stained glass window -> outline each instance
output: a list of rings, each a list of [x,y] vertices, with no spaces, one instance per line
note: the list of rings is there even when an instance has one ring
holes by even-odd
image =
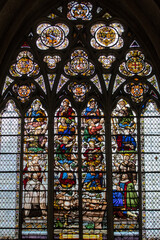
[[[8,65],[8,69],[0,86],[0,93],[2,102],[0,106],[0,185],[0,239],[57,239],[104,240],[108,239],[121,240],[158,240],[160,235],[160,221],[159,150],[160,89],[155,64],[151,62],[150,52],[145,50],[123,19],[111,12],[98,1],[65,1],[61,0],[31,26],[30,33],[25,35],[16,51],[12,53]]]

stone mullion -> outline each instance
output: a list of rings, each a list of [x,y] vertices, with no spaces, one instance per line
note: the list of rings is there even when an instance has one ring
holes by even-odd
[[[138,112],[137,121],[137,134],[138,150],[138,184],[139,200],[139,240],[142,240],[142,180],[141,171],[142,173],[141,169],[142,165],[141,167],[141,130],[140,115]]]
[[[113,193],[112,186],[112,154],[111,135],[111,106],[110,108],[109,103],[106,99],[105,110],[105,136],[106,154],[106,163],[107,181],[107,187],[106,191],[107,199],[107,234],[108,238],[107,239],[113,240],[114,238],[114,232],[113,213],[113,200],[112,191]]]
[[[78,115],[78,170],[79,186],[78,190],[79,196],[79,239],[83,239],[83,225],[82,208],[82,160],[81,151],[82,147],[81,130],[81,118],[79,114]]]
[[[53,192],[54,186],[54,165],[54,132],[53,117],[52,110],[48,115],[48,152],[48,220],[47,224],[48,230],[48,239],[54,239],[54,196]]]

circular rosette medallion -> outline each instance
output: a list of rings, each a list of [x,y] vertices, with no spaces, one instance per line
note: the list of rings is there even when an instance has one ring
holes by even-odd
[[[77,97],[83,97],[85,95],[86,91],[86,86],[78,84],[74,85],[72,90],[74,95]]]
[[[34,92],[35,91],[35,87],[33,83],[25,85],[19,85],[15,84],[13,87],[13,91],[16,93],[18,100],[19,98],[22,103],[23,103],[27,100],[29,100],[30,94]]]
[[[25,98],[29,96],[31,92],[30,88],[28,86],[22,85],[24,86],[20,86],[18,89],[18,95],[23,98]]]
[[[23,57],[19,59],[16,64],[16,71],[21,74],[28,74],[32,72],[34,67],[34,64],[32,60],[27,57]]]
[[[96,31],[95,36],[96,40],[101,46],[106,47],[110,47],[114,45],[118,42],[118,37],[119,39],[117,31],[114,28],[110,27],[103,26],[101,27]]]
[[[137,97],[135,98],[142,96],[143,94],[143,85],[141,84],[137,85],[133,85],[129,87],[131,87],[130,91],[132,96]]]
[[[128,59],[126,63],[127,70],[132,73],[137,74],[135,73],[140,73],[144,68],[144,61],[139,57],[132,57]]]
[[[126,93],[130,94],[133,101],[137,103],[142,102],[143,100],[144,94],[147,93],[149,88],[147,84],[141,83],[130,83],[126,85],[125,85],[124,89]]]
[[[88,84],[84,83],[81,83],[73,82],[69,84],[68,88],[71,93],[72,91],[73,97],[75,100],[80,102],[84,100],[85,98],[86,93],[90,90],[90,86]]]
[[[88,60],[83,57],[76,57],[72,59],[71,64],[71,70],[76,73],[83,73],[87,71],[88,69]]]
[[[88,7],[86,5],[82,4],[75,4],[71,9],[71,15],[75,18],[79,18],[83,19],[84,18],[88,15],[89,11]]]
[[[46,45],[48,47],[57,47],[62,44],[62,43],[64,40],[65,36],[64,32],[60,27],[56,26],[51,26],[46,28],[42,31],[41,36],[41,40],[45,46]]]

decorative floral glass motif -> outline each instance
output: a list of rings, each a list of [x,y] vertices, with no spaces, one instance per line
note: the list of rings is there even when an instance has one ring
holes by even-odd
[[[96,11],[98,14],[102,11],[102,8],[100,7],[98,7]]]
[[[61,61],[61,60],[60,56],[55,56],[57,55],[53,56],[48,56],[48,55],[44,57],[43,61],[47,63],[48,68],[52,69],[56,68],[56,64]]]
[[[61,104],[61,105],[57,110],[55,114],[54,125],[54,150],[55,154],[54,159],[54,224],[55,228],[54,237],[57,239],[65,239],[64,235],[70,236],[74,236],[73,239],[76,237],[79,238],[79,188],[78,165],[78,147],[77,128],[78,122],[76,111],[72,108],[71,104],[68,99],[64,99]]]
[[[130,48],[135,48],[133,47],[137,48],[140,47],[140,46],[136,40],[135,40],[131,43]]]
[[[112,179],[113,183],[113,202],[114,224],[114,235],[119,237],[119,233],[123,236],[127,235],[131,236],[138,236],[138,230],[139,226],[138,222],[139,208],[138,185],[138,179],[137,172],[138,168],[137,143],[137,136],[136,138],[137,130],[137,123],[135,114],[132,110],[130,106],[125,100],[121,99],[117,104],[115,108],[112,113],[111,125],[112,131],[112,167],[113,175]],[[128,230],[132,234],[129,235]]]
[[[101,17],[104,18],[109,19],[113,17],[107,12]]]
[[[20,193],[19,195],[20,187],[20,160],[21,138],[21,122],[20,113],[17,108],[13,100],[9,100],[0,114],[0,217],[0,239],[18,239],[19,217],[20,217],[19,210],[19,203]]]
[[[23,103],[28,100],[29,100],[30,96],[30,94],[34,92],[35,90],[36,89],[34,84],[32,83],[30,84],[25,85],[21,85],[15,84],[13,87],[13,91],[17,94],[17,98],[20,99],[21,102]]]
[[[128,76],[134,76],[136,74],[140,76],[147,76],[152,72],[152,68],[150,64],[144,61],[145,59],[145,57],[143,53],[139,50],[130,50],[126,55],[126,62],[124,62],[120,65],[119,70],[123,75]]]
[[[104,49],[107,47],[111,49],[119,49],[123,47],[123,40],[121,37],[121,36],[124,31],[123,27],[121,24],[117,23],[113,23],[108,26],[105,26],[107,25],[103,23],[100,23],[93,25],[90,30],[93,37],[91,40],[91,46],[96,49]]]
[[[57,89],[57,94],[61,89],[69,80],[69,78],[67,78],[63,75],[61,75],[59,81]]]
[[[15,64],[11,65],[10,70],[10,74],[14,77],[21,77],[23,75],[31,76],[35,76],[38,75],[40,70],[38,65],[34,62],[34,59],[32,53],[28,51],[23,51],[19,53],[16,60],[18,61]]]
[[[160,92],[159,89],[159,87],[156,76],[154,74],[152,77],[147,79],[147,81],[151,83],[158,92]]]
[[[98,60],[101,64],[102,62],[102,66],[106,69],[109,69],[112,65],[112,63],[116,60],[115,56],[111,55],[106,56],[104,55],[103,55],[99,57]]]
[[[37,78],[35,80],[44,92],[46,93],[46,89],[44,79],[42,75]]]
[[[58,16],[56,14],[52,13],[48,15],[48,18],[53,19],[54,19]]]
[[[94,77],[90,79],[92,83],[96,86],[98,90],[102,93],[102,89],[101,86],[98,76],[99,75],[95,75]]]
[[[88,84],[84,83],[81,84],[77,82],[72,82],[68,87],[69,91],[73,93],[73,97],[76,101],[81,102],[85,99],[87,91],[88,92],[90,88],[90,86]]]
[[[89,76],[93,74],[95,70],[95,68],[93,64],[89,61],[88,60],[88,56],[85,51],[81,50],[75,50],[71,55],[71,61],[66,64],[64,68],[65,73],[68,75],[74,76],[80,74],[84,76]]]
[[[117,89],[119,89],[117,88],[127,80],[121,77],[117,74],[115,80],[115,81],[113,89],[113,94]]]
[[[141,83],[130,83],[124,86],[124,88],[125,92],[131,95],[132,102],[133,101],[137,103],[142,102],[144,97],[144,94],[147,93],[149,88],[148,85]]]
[[[153,97],[158,99],[158,97],[156,93],[154,92],[156,91],[151,90],[150,93],[152,97],[153,95]]]
[[[27,42],[25,41],[21,46],[21,48],[26,48],[24,49],[29,48],[27,49],[31,48]]]
[[[107,214],[106,210],[107,206],[106,193],[106,170],[105,147],[105,139],[104,132],[105,134],[104,121],[104,115],[100,107],[95,99],[91,99],[82,113],[81,122],[81,129],[82,143],[81,147],[82,165],[82,198],[83,234],[89,234],[88,238],[97,239],[105,239],[107,231]]]
[[[60,45],[61,45],[64,40],[64,34],[62,29],[57,26],[50,26],[48,27],[42,31],[41,35],[41,39],[42,43],[48,47],[54,47],[52,46],[56,47]]]
[[[91,9],[92,11],[92,4],[89,2],[83,2],[79,3],[75,1],[73,1],[68,4],[69,13],[68,11],[67,18],[70,20],[75,20],[79,19],[86,20],[91,20],[92,18]]]
[[[101,27],[97,30],[95,34],[95,38],[96,40],[99,44],[100,45],[104,47],[109,47],[113,45],[117,42],[118,39],[118,35],[116,31],[114,31],[116,30],[110,27],[103,26]]]
[[[58,11],[62,13],[63,9],[62,5],[61,7],[60,5],[57,9]]]
[[[3,94],[6,90],[11,84],[12,82],[13,84],[14,80],[7,76],[5,80],[4,87],[3,85],[2,96]]]
[[[106,88],[108,90],[111,78],[112,75],[110,74],[103,74],[103,78],[105,82]]]
[[[52,90],[56,76],[56,74],[48,74],[48,78],[51,90]]]
[[[32,239],[35,235],[42,236],[47,235],[47,191],[48,173],[47,175],[48,167],[48,145],[47,118],[47,114],[42,105],[40,101],[36,98],[25,115],[24,134],[24,143],[23,166],[23,218],[22,233],[23,237],[28,236]]]
[[[65,24],[61,23],[58,23],[53,26],[51,24],[47,23],[42,23],[44,24],[40,24],[37,28],[37,33],[39,36],[39,37],[36,43],[38,48],[42,50],[46,50],[52,47],[56,49],[64,49],[68,46],[69,42],[67,38],[65,37],[67,36],[69,32],[69,28]]]

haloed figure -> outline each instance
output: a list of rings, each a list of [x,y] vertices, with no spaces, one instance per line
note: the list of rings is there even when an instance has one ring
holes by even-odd
[[[91,119],[93,119],[94,123],[96,123],[100,121],[99,115],[100,117],[100,112],[96,105],[96,103],[94,99],[91,99],[89,103],[89,106],[87,107],[85,112],[86,120]]]

